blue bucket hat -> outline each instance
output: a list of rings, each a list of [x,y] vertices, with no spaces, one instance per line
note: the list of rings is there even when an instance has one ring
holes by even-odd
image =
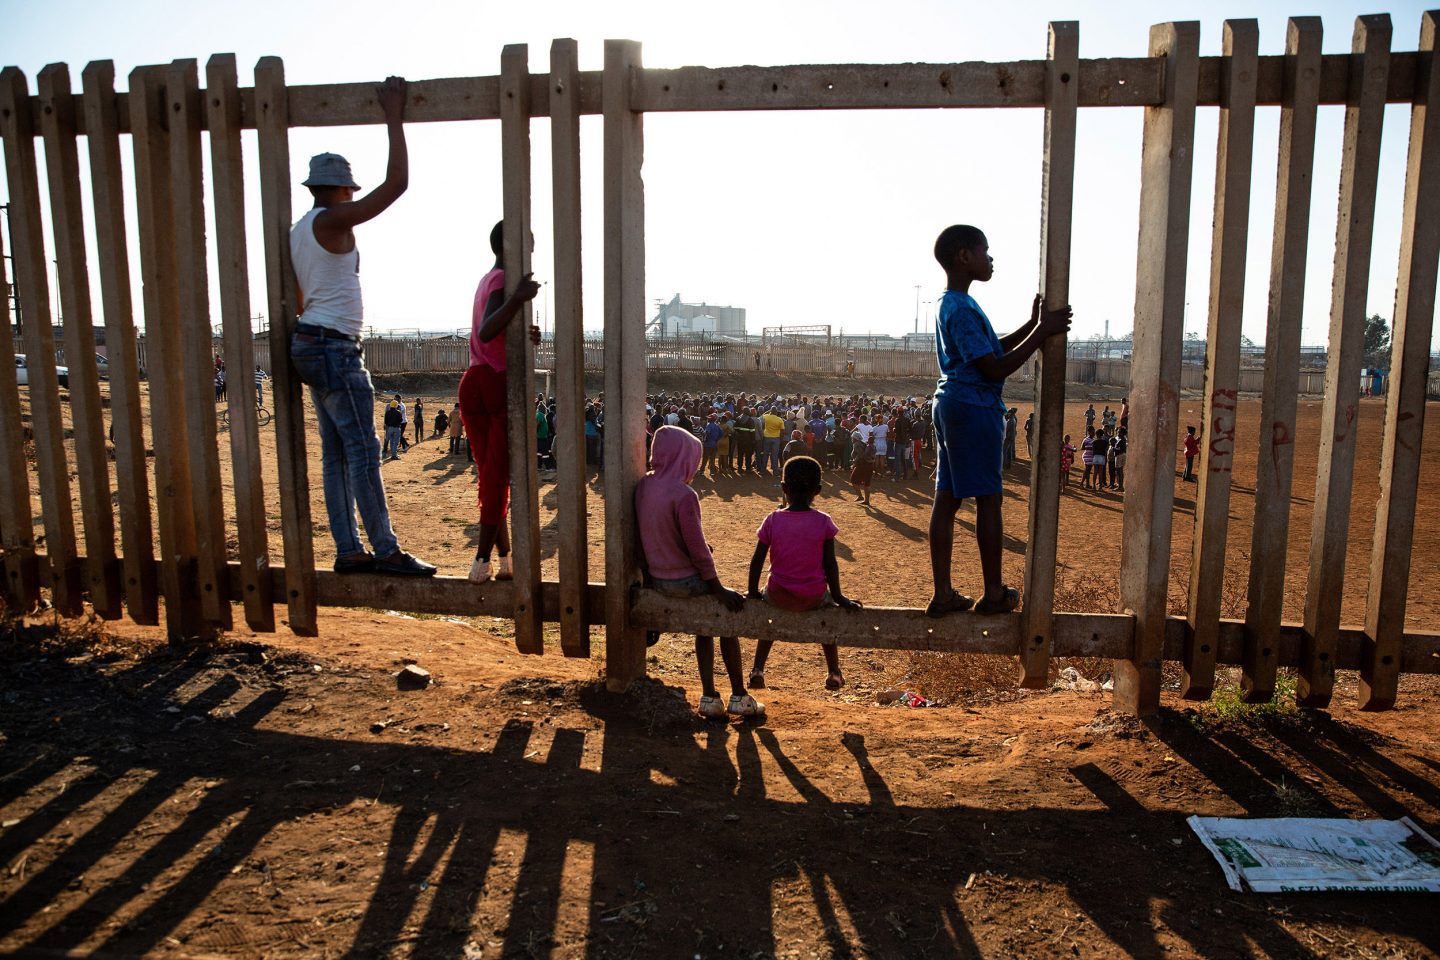
[[[322,153],[311,158],[310,163],[309,176],[301,185],[308,187],[337,186],[359,189],[359,185],[354,181],[349,163],[343,156],[333,153]]]

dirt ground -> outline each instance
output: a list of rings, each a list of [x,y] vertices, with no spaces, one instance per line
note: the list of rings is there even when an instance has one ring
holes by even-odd
[[[1231,893],[1183,818],[1195,815],[1412,817],[1433,832],[1440,823],[1440,743],[1435,686],[1407,678],[1397,711],[1363,716],[1341,701],[1332,717],[1279,713],[1231,723],[1173,702],[1148,726],[1111,714],[1100,695],[1062,691],[1027,693],[1010,702],[922,710],[845,701],[818,690],[819,657],[775,657],[766,723],[709,724],[693,717],[693,669],[679,639],[664,640],[651,680],[625,698],[604,693],[594,662],[521,657],[490,628],[354,611],[324,611],[318,640],[279,635],[191,653],[164,646],[154,628],[117,627],[118,639],[39,627],[0,641],[5,681],[0,711],[0,951],[26,956],[431,957],[1428,957],[1440,951],[1440,915],[1433,896],[1414,894],[1253,895]],[[392,673],[415,658],[436,678],[425,691],[399,691]],[[885,665],[859,656],[847,669],[883,678]]]
[[[1014,665],[999,658],[932,658],[842,648],[847,688],[827,694],[820,653],[782,644],[770,660],[767,721],[709,725],[692,716],[697,684],[687,638],[668,635],[655,650],[648,681],[626,698],[603,693],[600,632],[590,662],[517,656],[506,620],[413,618],[371,610],[323,610],[318,638],[236,632],[224,646],[194,652],[166,646],[156,628],[37,622],[0,631],[0,949],[30,955],[537,957],[1114,956],[1416,957],[1440,955],[1440,910],[1424,895],[1238,896],[1182,821],[1187,815],[1412,817],[1433,834],[1440,826],[1440,683],[1405,676],[1397,710],[1372,716],[1352,710],[1354,676],[1342,673],[1332,715],[1187,705],[1167,693],[1163,713],[1147,725],[1111,714],[1102,693],[1013,691]],[[926,482],[878,483],[868,511],[832,484],[819,504],[837,520],[845,591],[870,604],[920,605],[928,595]],[[440,440],[426,440],[384,470],[396,528],[407,548],[463,576],[476,538],[473,474]],[[1072,488],[1061,501],[1064,608],[1109,609],[1119,552],[1121,498]],[[755,530],[780,493],[767,480],[723,478],[696,482],[722,578],[741,588]],[[1362,402],[1344,614],[1348,623],[1363,615],[1383,404]],[[1301,616],[1320,402],[1302,401],[1287,575],[1287,619]],[[1243,612],[1258,401],[1241,400],[1226,615]],[[1422,485],[1407,623],[1429,630],[1440,595],[1434,485]],[[1006,576],[1021,581],[1029,462],[1022,454],[1006,480]],[[1177,481],[1173,601],[1184,596],[1194,489]],[[955,573],[961,589],[978,585],[971,522],[962,516]],[[877,692],[903,688],[940,698],[945,707],[915,710],[877,704]],[[545,576],[556,576],[554,488],[543,488]],[[603,505],[598,479],[591,491],[592,570],[602,570]],[[264,459],[273,553],[279,557],[279,516],[272,449]],[[436,678],[425,691],[398,691],[394,674],[409,659]],[[334,559],[317,481],[313,496],[318,564]],[[1422,476],[1437,477],[1440,443],[1431,404]],[[1067,430],[1082,432],[1083,389],[1067,409]],[[1181,423],[1200,422],[1200,400],[1185,399]]]

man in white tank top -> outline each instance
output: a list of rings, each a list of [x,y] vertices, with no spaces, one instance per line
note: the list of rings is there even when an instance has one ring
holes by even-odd
[[[401,550],[391,526],[380,469],[380,447],[375,433],[373,384],[361,358],[360,335],[363,328],[363,308],[358,274],[359,258],[353,228],[379,215],[404,193],[408,185],[408,158],[403,129],[406,81],[391,76],[376,90],[389,133],[389,159],[384,183],[359,199],[348,161],[337,154],[320,154],[311,159],[309,176],[303,184],[311,189],[316,205],[291,228],[290,247],[299,289],[300,313],[291,342],[291,361],[299,378],[311,388],[321,434],[323,486],[330,528],[336,544],[335,571],[340,573],[369,572],[409,576],[432,576],[437,568]],[[366,551],[360,540],[355,515],[358,509],[374,552]]]

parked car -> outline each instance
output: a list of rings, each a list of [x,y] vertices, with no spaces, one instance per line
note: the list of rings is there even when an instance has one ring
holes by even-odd
[[[98,353],[95,355],[99,379],[103,381],[109,379],[109,365],[107,356]]]
[[[21,385],[28,385],[28,369],[25,355],[15,354],[17,383]],[[56,369],[59,385],[63,387],[68,387],[68,366],[57,366]]]

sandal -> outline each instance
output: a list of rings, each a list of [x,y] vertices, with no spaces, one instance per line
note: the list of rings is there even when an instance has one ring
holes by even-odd
[[[757,670],[753,670],[748,677],[748,687],[754,689],[765,689],[766,685],[763,671]]]
[[[963,612],[969,610],[975,603],[974,599],[952,590],[950,597],[944,601],[932,600],[927,606],[925,613],[927,617],[939,619],[950,613]]]
[[[835,691],[839,690],[843,687],[845,682],[842,675],[836,673],[832,673],[828,675],[824,685],[825,689],[829,691]]]
[[[1005,585],[1000,599],[992,601],[988,598],[982,598],[973,610],[976,615],[990,615],[1013,611],[1018,608],[1020,600],[1019,590]]]

